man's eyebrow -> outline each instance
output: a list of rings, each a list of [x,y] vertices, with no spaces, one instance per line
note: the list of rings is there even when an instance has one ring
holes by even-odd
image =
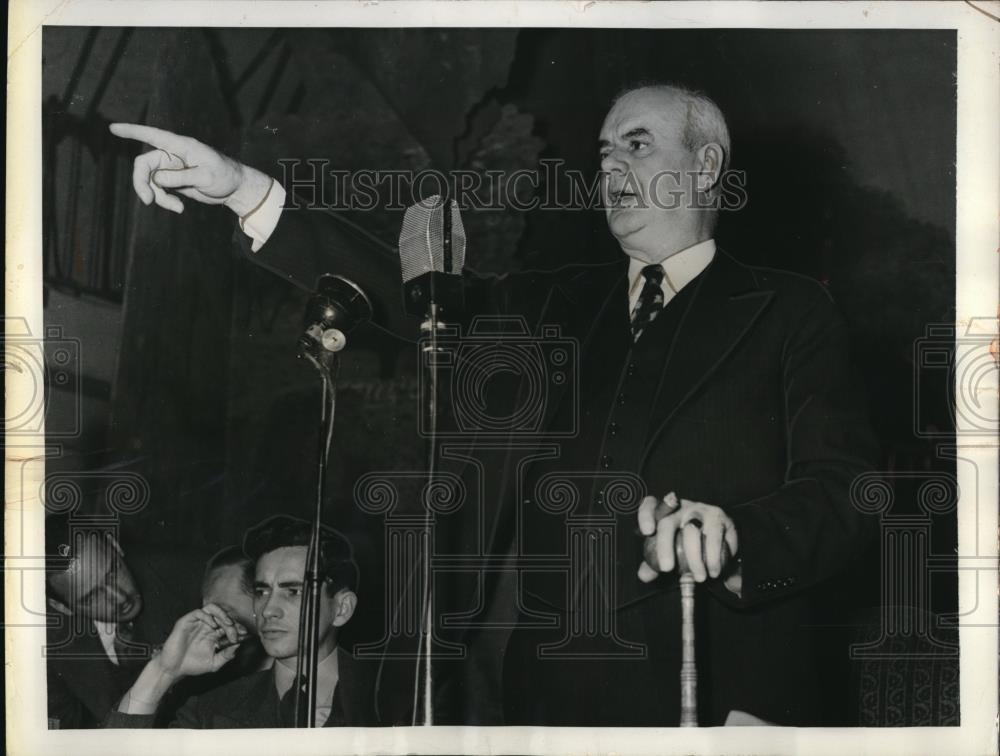
[[[642,136],[651,136],[651,132],[647,128],[643,127],[636,127],[623,134],[622,137],[624,139],[629,139]]]
[[[289,581],[282,581],[277,584],[279,588],[300,588],[304,585],[302,580],[291,580]],[[270,584],[264,581],[255,580],[253,585],[255,589],[258,588],[269,588]]]
[[[636,127],[622,134],[620,138],[624,140],[629,140],[638,137],[650,137],[652,134],[647,127]],[[611,141],[604,138],[598,139],[598,149],[602,149],[611,145]]]

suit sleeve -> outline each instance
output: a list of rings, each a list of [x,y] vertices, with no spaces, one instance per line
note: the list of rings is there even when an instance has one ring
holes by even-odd
[[[825,291],[818,292],[804,314],[788,316],[793,324],[785,339],[782,362],[787,452],[787,470],[784,485],[769,495],[735,506],[729,510],[737,530],[742,571],[742,599],[720,586],[713,586],[714,593],[728,603],[749,606],[802,590],[837,573],[861,553],[876,531],[874,519],[856,509],[851,500],[851,486],[858,475],[871,469],[879,451],[867,419],[862,392],[851,371],[846,326]]]
[[[156,727],[156,714],[128,714],[118,711],[119,701],[113,708],[103,723],[103,729],[133,729],[152,728]],[[168,728],[204,729],[204,719],[201,715],[196,697],[187,701],[179,710],[173,720],[169,723]]]
[[[153,728],[155,725],[155,715],[128,714],[117,711],[117,703],[103,723],[103,728],[108,729],[142,729]]]
[[[187,700],[179,709],[175,718],[169,723],[168,727],[173,728],[198,729],[202,729],[206,728],[206,719],[202,714],[198,696]]]
[[[261,247],[254,252],[252,241],[238,226],[234,233],[234,242],[241,255],[299,287],[311,291],[315,289],[317,278],[326,273],[341,275],[357,283],[367,293],[373,304],[373,322],[375,326],[407,340],[416,340],[420,323],[403,312],[399,261],[391,249],[356,227],[341,214],[326,208],[311,208],[289,191],[285,205],[274,229]]]

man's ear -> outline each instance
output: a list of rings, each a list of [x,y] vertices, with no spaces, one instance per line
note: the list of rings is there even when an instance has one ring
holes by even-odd
[[[700,192],[709,192],[718,184],[721,178],[725,155],[723,147],[717,143],[708,143],[700,148],[697,154],[699,169],[697,175],[696,189]]]
[[[357,595],[352,591],[345,588],[340,591],[335,595],[336,609],[332,624],[335,627],[340,627],[347,623],[352,617],[356,607],[357,601]]]
[[[64,603],[56,599],[49,597],[46,600],[49,607],[55,611],[66,616],[72,616],[73,613],[69,607]]]

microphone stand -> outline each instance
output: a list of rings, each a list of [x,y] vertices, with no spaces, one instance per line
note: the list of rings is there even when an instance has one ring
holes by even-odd
[[[320,574],[322,507],[325,499],[328,459],[333,433],[336,402],[336,380],[340,365],[339,353],[347,344],[346,332],[371,316],[371,304],[364,292],[352,282],[339,276],[322,276],[317,286],[317,293],[309,303],[306,314],[307,330],[300,339],[300,352],[320,373],[322,384],[321,407],[318,438],[318,477],[305,570],[298,633],[298,654],[296,662],[296,682],[305,674],[305,686],[296,688],[294,714],[296,725],[303,720],[302,710],[305,706],[305,727],[316,727],[320,630],[319,623],[320,601],[323,584]]]
[[[301,721],[301,707],[305,706],[306,727],[315,727],[319,643],[319,611],[322,582],[319,574],[320,536],[322,524],[322,504],[325,497],[328,457],[334,422],[335,396],[335,377],[339,369],[339,357],[333,353],[328,367],[320,367],[322,382],[322,403],[319,427],[318,452],[318,478],[303,586],[303,601],[300,611],[299,634],[299,652],[296,669],[296,680],[305,674],[305,690],[299,689],[295,701],[295,722]]]
[[[428,305],[427,318],[421,323],[421,331],[428,335],[428,341],[423,348],[427,368],[428,392],[426,408],[428,436],[426,443],[428,483],[425,489],[423,533],[424,542],[423,557],[421,568],[423,575],[422,608],[422,649],[418,651],[418,659],[423,659],[423,726],[433,725],[432,671],[433,602],[431,559],[433,543],[432,517],[429,500],[437,472],[437,431],[439,388],[437,357],[439,353],[438,332],[442,325],[440,318],[440,306],[433,302]],[[417,723],[419,681],[421,670],[419,665],[417,671],[418,683],[414,689],[413,725]]]

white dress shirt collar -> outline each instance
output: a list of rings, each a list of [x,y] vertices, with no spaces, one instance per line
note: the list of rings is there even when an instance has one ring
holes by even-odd
[[[119,662],[115,648],[115,641],[117,633],[117,624],[113,623],[101,622],[94,619],[93,623],[106,654],[111,662],[117,666]]]
[[[677,252],[661,262],[665,272],[661,287],[663,291],[665,306],[681,290],[708,267],[714,257],[716,250],[714,239],[709,239]],[[643,283],[642,270],[649,263],[630,257],[628,277],[629,285],[629,313],[633,310],[641,292]]]

